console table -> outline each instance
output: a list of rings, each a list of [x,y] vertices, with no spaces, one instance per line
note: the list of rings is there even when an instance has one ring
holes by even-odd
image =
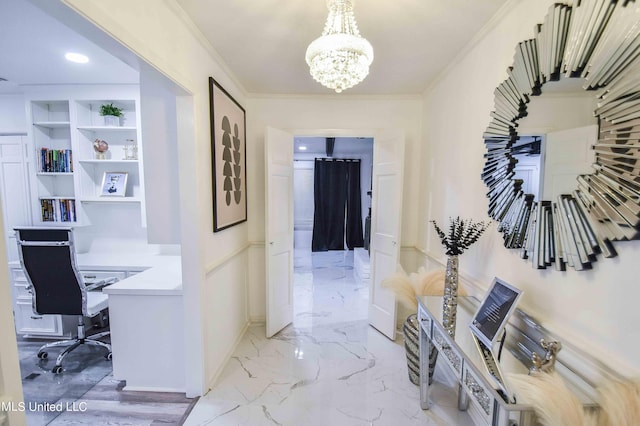
[[[476,423],[489,425],[510,426],[524,426],[536,424],[536,417],[532,406],[516,394],[516,403],[506,403],[496,390],[495,383],[485,370],[485,366],[468,326],[479,304],[478,300],[471,297],[458,297],[457,326],[455,339],[450,337],[442,326],[442,296],[419,296],[418,318],[420,326],[420,401],[422,409],[429,409],[428,359],[431,348],[435,347],[439,351],[437,363],[446,367],[458,383],[458,409],[467,410],[471,401],[470,415]],[[544,351],[540,345],[540,339],[555,340],[549,333],[534,320],[521,310],[516,310],[507,327],[507,334],[501,356],[500,364],[505,376],[515,373],[527,374],[532,364],[531,357],[534,351],[544,357]],[[586,407],[596,408],[596,390],[576,371],[558,359],[556,369],[566,382],[568,387]]]

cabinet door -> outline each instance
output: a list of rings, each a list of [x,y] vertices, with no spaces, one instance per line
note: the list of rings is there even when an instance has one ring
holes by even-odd
[[[15,308],[15,312],[16,330],[18,334],[51,335],[59,335],[61,328],[61,315],[38,315],[33,312],[31,300],[29,299],[23,300],[21,299],[16,301]]]
[[[30,225],[30,202],[27,165],[26,160],[26,136],[0,136],[0,193],[1,197],[7,247],[8,262],[19,260],[13,227],[20,225]]]

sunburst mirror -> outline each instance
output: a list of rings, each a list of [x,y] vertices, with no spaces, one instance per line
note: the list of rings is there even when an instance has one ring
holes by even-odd
[[[519,250],[521,257],[530,261],[534,268],[542,269],[554,266],[558,270],[565,270],[567,266],[580,270],[590,269],[598,256],[610,257],[617,256],[613,242],[640,238],[640,6],[633,1],[581,0],[572,5],[555,3],[551,6],[543,23],[536,25],[534,37],[517,44],[513,65],[507,69],[508,78],[497,86],[489,125],[484,134],[486,157],[482,178],[488,188],[489,216],[499,223],[498,228],[503,235],[505,247]],[[574,189],[549,200],[541,200],[524,190],[524,182],[515,175],[517,141],[522,139],[518,129],[521,121],[528,113],[528,105],[532,97],[541,95],[544,85],[562,78],[583,79],[583,90],[593,93],[597,133],[592,144],[593,162],[589,173],[577,175]]]

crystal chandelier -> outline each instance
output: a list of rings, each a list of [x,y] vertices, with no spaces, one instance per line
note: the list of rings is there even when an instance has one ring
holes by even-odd
[[[373,49],[370,43],[360,36],[353,12],[353,0],[326,0],[329,12],[322,36],[313,41],[308,47],[306,53],[306,61],[310,68],[311,76],[319,83],[339,93],[343,90],[354,86],[363,80],[369,73],[369,67],[373,60]]]

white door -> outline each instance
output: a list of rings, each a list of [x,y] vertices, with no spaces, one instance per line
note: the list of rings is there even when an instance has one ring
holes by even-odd
[[[543,187],[543,199],[556,201],[559,194],[570,194],[577,187],[576,177],[581,174],[593,173],[592,165],[594,161],[594,153],[592,146],[597,142],[598,130],[597,124],[578,128],[551,132],[546,135],[544,176]]]
[[[29,225],[31,221],[28,172],[26,158],[26,136],[14,135],[12,136],[0,136],[0,192],[4,213],[3,218],[5,226],[4,230],[7,237],[7,251],[8,261],[18,261],[17,247],[13,227],[21,225]]]
[[[404,156],[404,134],[398,130],[393,132],[382,132],[374,138],[372,210],[370,256],[371,273],[369,301],[369,323],[378,330],[391,339],[395,339],[396,319],[396,306],[394,294],[389,290],[381,287],[382,280],[395,272],[399,260],[402,205],[403,168]]]
[[[265,195],[266,201],[265,215],[266,219],[265,227],[266,239],[265,247],[266,257],[266,337],[271,337],[293,321],[293,173],[293,135],[274,128],[266,128],[265,151],[266,185]]]

